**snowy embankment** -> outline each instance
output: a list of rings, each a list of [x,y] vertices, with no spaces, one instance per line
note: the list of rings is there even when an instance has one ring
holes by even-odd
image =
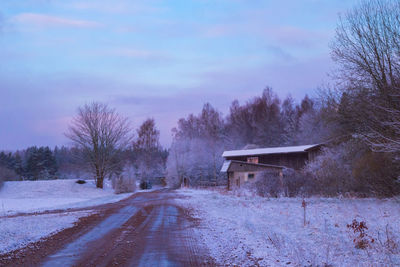
[[[344,266],[369,266],[374,265],[391,266],[400,264],[400,203],[395,200],[359,199],[332,199],[314,198],[306,199],[306,226],[304,226],[302,199],[298,198],[290,198],[268,199],[255,196],[235,196],[231,194],[205,190],[183,190],[179,192],[185,197],[178,200],[179,203],[193,209],[194,216],[200,218],[200,224],[196,231],[199,241],[206,245],[218,264],[245,266],[257,265],[261,266],[272,265],[321,266],[325,265]],[[354,220],[365,221],[368,228],[366,231],[369,242],[367,249],[356,249],[353,241],[355,234],[346,226]]]
[[[125,194],[115,194],[109,182],[106,180],[104,189],[99,189],[95,187],[94,181],[89,181],[85,184],[77,184],[75,180],[48,180],[44,181],[28,181],[6,182],[0,190],[0,254],[6,253],[12,250],[24,247],[30,243],[38,241],[42,238],[56,233],[62,230],[73,226],[79,218],[88,216],[95,212],[92,210],[34,215],[15,216],[7,217],[10,215],[15,215],[19,213],[27,213],[74,208],[80,208],[89,207],[102,204],[116,202],[132,195],[131,193]]]
[[[3,187],[0,190],[0,217],[20,213],[37,212],[51,210],[88,207],[108,203],[116,202],[132,195],[131,193],[125,194],[115,194],[109,182],[105,181],[104,189],[99,189],[95,187],[94,181],[90,180],[85,184],[77,184],[75,180],[48,180],[44,181],[19,181],[5,182]]]
[[[7,218],[0,218],[0,255],[26,246],[30,243],[38,241],[42,238],[56,233],[62,230],[73,226],[78,219],[92,214],[92,211],[88,211],[66,212],[65,213],[47,214],[27,216],[22,216]]]

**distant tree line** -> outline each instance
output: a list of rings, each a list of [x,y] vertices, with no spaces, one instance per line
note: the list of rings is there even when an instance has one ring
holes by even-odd
[[[4,151],[0,152],[0,180],[31,180],[62,179],[77,178],[92,179],[96,177],[91,168],[91,162],[87,157],[87,152],[79,146],[57,146],[53,149],[46,147],[38,147],[34,146],[26,149],[13,152],[8,152]],[[144,121],[142,125],[137,129],[137,136],[131,140],[124,148],[116,152],[110,171],[105,174],[104,178],[112,178],[118,176],[127,171],[134,177],[134,181],[139,180],[150,180],[154,183],[160,182],[160,179],[165,176],[165,170],[166,160],[168,156],[168,150],[162,148],[159,142],[159,132],[156,127],[155,120],[151,118]]]
[[[29,180],[48,179],[54,178],[57,172],[58,168],[56,160],[54,156],[54,152],[48,147],[38,147],[34,146],[26,149],[27,150],[18,151],[14,153],[10,152],[6,153],[5,151],[0,152],[0,166],[1,170],[0,174],[4,179],[9,180],[14,180],[25,179]]]

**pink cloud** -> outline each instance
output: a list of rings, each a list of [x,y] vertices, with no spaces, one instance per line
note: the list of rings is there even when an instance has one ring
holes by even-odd
[[[121,56],[137,58],[145,58],[152,57],[158,55],[158,53],[153,51],[148,50],[144,50],[131,48],[120,48],[113,51],[113,54]]]
[[[106,13],[116,13],[120,14],[129,13],[131,14],[136,13],[150,12],[149,13],[160,11],[162,10],[162,8],[153,6],[150,3],[143,1],[143,3],[139,1],[125,0],[113,1],[112,5],[108,0],[97,0],[95,1],[81,1],[75,2],[65,1],[68,3],[63,3],[60,5],[67,7],[78,10],[88,10],[101,12]]]
[[[26,24],[43,27],[60,26],[68,27],[87,28],[91,28],[100,26],[100,24],[96,22],[92,21],[84,20],[72,19],[60,17],[41,14],[33,13],[23,13],[15,16],[12,20],[16,22],[22,24]]]
[[[331,37],[331,33],[329,32],[315,31],[293,26],[281,26],[277,27],[267,27],[260,30],[260,34],[264,35],[282,44],[288,45],[299,46],[313,46],[316,44],[321,43],[321,41],[328,41]]]
[[[56,117],[52,118],[44,119],[43,118],[36,121],[35,122],[35,123],[31,125],[32,130],[37,133],[39,134],[43,134],[62,135],[66,132],[68,126],[72,120],[72,116],[66,116],[62,117]]]

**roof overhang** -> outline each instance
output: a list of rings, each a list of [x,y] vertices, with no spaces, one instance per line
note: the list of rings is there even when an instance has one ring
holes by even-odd
[[[259,148],[257,149],[238,150],[224,151],[222,155],[224,158],[230,157],[251,156],[265,155],[272,154],[277,154],[298,153],[305,153],[322,145],[320,144],[314,144],[312,145],[293,146],[283,147]]]
[[[261,170],[266,169],[264,170],[270,169],[281,170],[285,168],[284,166],[274,165],[266,164],[254,163],[246,162],[235,160],[229,160],[224,162],[220,171],[225,173],[230,171],[231,167],[235,165],[246,166],[247,166],[254,169],[255,168]]]

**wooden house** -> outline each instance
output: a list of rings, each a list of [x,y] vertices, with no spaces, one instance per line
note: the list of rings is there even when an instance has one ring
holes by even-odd
[[[224,157],[225,161],[221,169],[221,172],[227,173],[228,183],[228,189],[239,187],[244,183],[253,179],[257,173],[267,171],[282,177],[282,172],[284,168],[290,168],[298,170],[304,167],[307,162],[315,159],[321,149],[322,144],[316,144],[312,145],[295,146],[285,147],[262,148],[241,150],[225,151],[222,156]]]

